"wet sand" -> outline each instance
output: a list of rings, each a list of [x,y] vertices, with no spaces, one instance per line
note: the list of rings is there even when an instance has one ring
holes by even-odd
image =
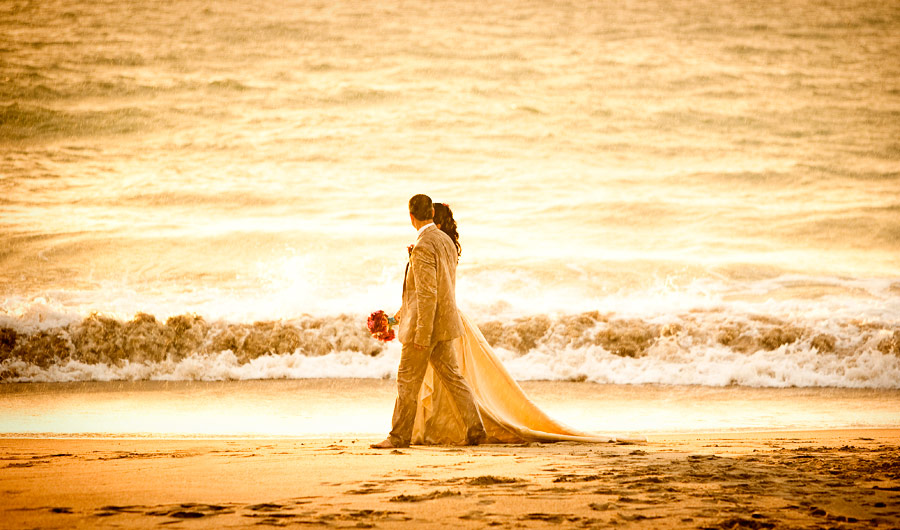
[[[568,444],[491,445],[476,447],[419,447],[383,452],[367,447],[377,439],[137,439],[103,438],[51,439],[0,439],[0,488],[3,498],[0,519],[7,528],[90,528],[135,527],[200,528],[282,526],[313,528],[554,528],[768,528],[900,528],[900,429],[655,435],[645,444]]]

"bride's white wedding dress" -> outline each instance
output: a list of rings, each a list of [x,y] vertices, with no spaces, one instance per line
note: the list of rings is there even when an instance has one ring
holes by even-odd
[[[460,313],[464,334],[454,342],[455,350],[460,371],[470,387],[481,415],[488,436],[487,443],[508,443],[566,441],[592,442],[645,441],[645,438],[619,438],[578,431],[553,420],[533,403],[503,366],[478,328],[468,317]],[[414,444],[465,444],[466,430],[454,403],[429,364],[420,393],[411,442]]]

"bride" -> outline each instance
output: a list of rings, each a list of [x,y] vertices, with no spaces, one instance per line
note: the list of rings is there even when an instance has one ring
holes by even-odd
[[[454,350],[459,370],[469,386],[482,419],[487,436],[486,443],[509,443],[570,441],[593,442],[644,441],[643,438],[624,439],[579,431],[552,419],[532,402],[504,367],[478,328],[467,316],[460,312],[464,335],[454,340]],[[411,444],[448,444],[461,445],[466,443],[466,426],[454,402],[429,363],[418,399]],[[434,224],[451,238],[460,256],[461,250],[457,228],[452,212],[447,204],[434,203]]]

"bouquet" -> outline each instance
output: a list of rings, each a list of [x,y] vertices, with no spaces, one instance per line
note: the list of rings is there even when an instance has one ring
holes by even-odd
[[[392,317],[387,316],[382,309],[371,314],[368,318],[367,323],[367,327],[373,338],[385,342],[389,342],[395,338],[395,333],[392,326],[397,324],[397,320]]]

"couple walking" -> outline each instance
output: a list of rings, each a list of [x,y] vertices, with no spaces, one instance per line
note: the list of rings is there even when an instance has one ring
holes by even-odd
[[[610,442],[618,439],[577,431],[553,420],[532,403],[499,361],[477,327],[457,309],[455,296],[456,268],[460,250],[456,223],[447,204],[434,204],[428,196],[419,194],[409,200],[409,215],[412,226],[419,232],[416,242],[410,250],[399,318],[402,352],[397,378],[398,393],[389,438],[371,447],[382,449],[406,447],[412,443],[435,444],[477,445],[484,442],[513,443],[528,441],[562,441]]]

